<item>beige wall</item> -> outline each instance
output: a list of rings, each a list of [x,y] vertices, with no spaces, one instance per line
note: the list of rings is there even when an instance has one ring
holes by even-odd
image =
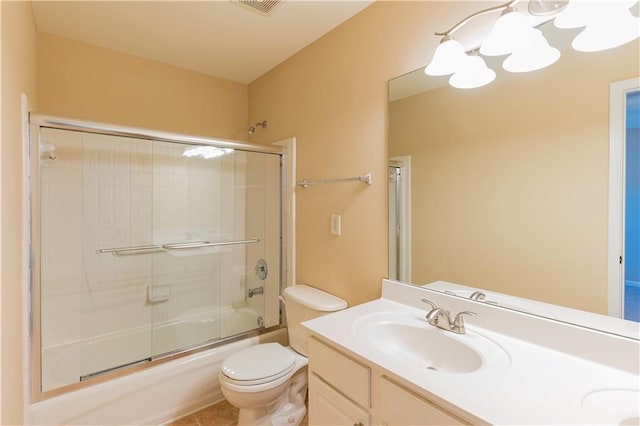
[[[0,264],[2,345],[1,358],[1,424],[22,424],[23,387],[22,382],[22,289],[21,280],[22,194],[20,94],[26,92],[35,110],[48,114],[191,134],[242,140],[247,140],[248,89],[245,85],[53,36],[36,32],[30,2],[2,2],[2,109],[1,194],[2,200],[0,236],[2,260]]]
[[[292,136],[297,136],[297,179],[352,177],[369,172],[373,173],[373,186],[360,183],[339,183],[297,189],[296,231],[297,281],[314,285],[347,299],[350,305],[374,299],[379,295],[381,279],[387,275],[387,159],[386,151],[387,80],[426,64],[429,56],[439,41],[432,33],[478,8],[471,3],[448,5],[443,2],[377,2],[249,85],[250,121],[268,119],[269,127],[265,132],[258,131],[251,140],[264,143]],[[329,235],[331,213],[342,214],[342,237]]]
[[[636,42],[610,51],[586,54],[567,49],[559,61],[547,69],[526,75],[502,74],[490,85],[469,92],[446,87],[393,102],[390,107],[390,156],[411,155],[412,177],[412,281],[424,283],[445,280],[605,314],[607,310],[607,200],[609,125],[609,83],[638,76],[640,44]]]
[[[39,112],[61,116],[189,134],[241,140],[247,140],[248,89],[246,85],[156,62],[40,32],[38,36],[38,62]]]
[[[36,106],[36,34],[30,2],[9,2],[3,1],[0,6],[2,10],[1,49],[2,61],[2,76],[1,80],[2,102],[0,160],[1,173],[0,246],[1,253],[0,270],[1,322],[1,414],[0,423],[4,425],[17,425],[22,423],[23,412],[22,343],[22,235],[22,158],[21,93],[27,94],[32,105]]]
[[[293,135],[298,138],[297,179],[348,177],[371,172],[375,181],[370,187],[358,182],[297,188],[297,281],[314,285],[346,298],[351,305],[378,297],[381,279],[387,275],[387,165],[386,138],[387,116],[387,80],[426,64],[439,40],[431,34],[479,8],[476,2],[377,2],[249,85],[247,102],[247,87],[169,66],[45,34],[38,38],[38,110],[46,113],[121,124],[238,139],[245,139],[247,123],[265,119],[269,121],[268,130],[259,129],[252,138],[252,142],[267,143]],[[20,317],[19,286],[6,287],[5,268],[12,255],[3,250],[2,289],[3,347],[3,384],[13,385],[9,392],[3,392],[3,402],[20,396],[17,368],[6,370],[4,366],[19,358],[19,340],[5,346],[6,317],[13,326]],[[2,168],[2,203],[15,202],[11,195],[20,191],[11,185],[19,179],[16,151],[5,160],[5,131],[3,125]],[[14,11],[9,17],[3,3],[3,86],[5,67],[5,23],[20,27],[29,36],[12,38],[12,43],[28,43],[30,52],[35,46],[33,23],[24,26],[25,18],[15,20]],[[329,236],[329,216],[333,213],[343,214],[343,236]],[[33,62],[13,63],[10,70],[22,72],[14,78],[32,81]],[[18,406],[3,407],[3,420],[15,424]],[[11,208],[9,231],[13,234],[19,233],[19,215]],[[6,216],[4,207],[2,213],[2,239],[4,248]],[[12,330],[7,337],[19,336],[19,330]],[[25,5],[7,9],[25,11]]]

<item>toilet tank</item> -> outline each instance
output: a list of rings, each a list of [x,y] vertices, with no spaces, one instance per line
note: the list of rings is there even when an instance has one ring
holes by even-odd
[[[307,348],[309,333],[299,323],[325,315],[329,313],[341,310],[347,308],[347,302],[340,298],[318,289],[304,284],[297,284],[299,285],[285,288],[284,293],[285,312],[286,312],[288,332],[290,346],[295,350],[303,355],[307,356]]]

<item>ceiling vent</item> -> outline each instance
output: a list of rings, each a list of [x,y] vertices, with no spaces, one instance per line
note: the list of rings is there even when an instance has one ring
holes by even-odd
[[[245,7],[259,13],[264,16],[267,16],[271,14],[281,2],[281,0],[232,0],[232,2]]]

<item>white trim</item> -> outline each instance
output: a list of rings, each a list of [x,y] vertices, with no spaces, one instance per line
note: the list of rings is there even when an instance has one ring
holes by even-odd
[[[283,272],[285,279],[285,287],[294,286],[296,282],[295,279],[295,199],[296,177],[296,138],[293,137],[272,143],[274,145],[284,147],[283,183],[284,210],[283,215],[284,253],[285,259]]]
[[[398,219],[400,222],[400,256],[399,263],[398,280],[406,282],[412,282],[412,277],[411,234],[411,155],[392,157],[389,160],[400,164],[401,169],[400,182],[400,216]]]
[[[31,195],[30,186],[30,157],[29,118],[30,104],[27,95],[23,93],[21,97],[21,128],[22,150],[22,187],[23,191],[22,212],[22,310],[22,343],[23,415],[25,419],[30,401],[30,387],[31,321],[31,269],[30,264],[31,218],[30,199]]]
[[[610,87],[610,133],[609,156],[609,207],[608,242],[608,315],[623,319],[624,309],[624,281],[623,265],[619,260],[624,252],[624,195],[625,157],[626,119],[625,115],[626,99],[626,93],[640,88],[640,77],[612,83]]]

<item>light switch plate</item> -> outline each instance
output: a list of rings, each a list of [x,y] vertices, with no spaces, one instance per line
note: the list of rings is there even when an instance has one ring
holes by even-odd
[[[332,214],[331,217],[331,235],[340,236],[341,234],[341,215],[336,214]]]

